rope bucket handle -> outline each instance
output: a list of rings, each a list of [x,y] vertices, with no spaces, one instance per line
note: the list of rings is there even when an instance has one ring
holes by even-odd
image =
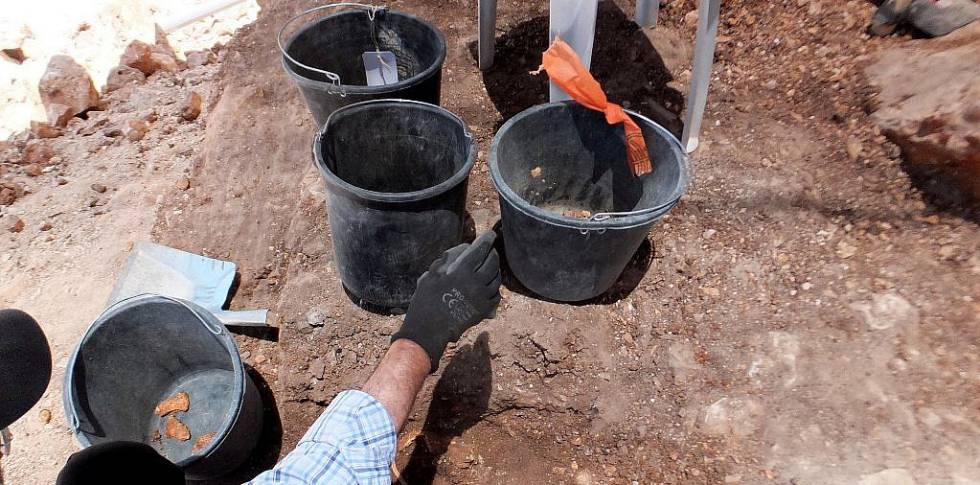
[[[362,9],[366,11],[369,19],[372,23],[372,35],[374,32],[374,23],[375,17],[378,12],[386,11],[389,7],[371,5],[349,2],[333,3],[312,8],[298,14],[287,21],[283,25],[277,33],[277,45],[280,51],[285,58],[294,64],[304,69],[324,75],[328,80],[338,91],[341,96],[346,96],[346,91],[343,86],[339,75],[332,72],[310,66],[300,62],[289,55],[283,45],[282,37],[287,27],[295,21],[308,15],[322,10],[335,8],[352,7]]]

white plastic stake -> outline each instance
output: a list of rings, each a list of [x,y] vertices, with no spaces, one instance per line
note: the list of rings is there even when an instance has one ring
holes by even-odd
[[[492,66],[494,62],[495,50],[495,31],[497,7],[497,0],[479,0],[478,16],[479,32],[478,50],[479,54],[479,68],[484,71],[489,70]]]
[[[683,132],[681,141],[687,153],[691,153],[698,147],[700,130],[703,119],[710,80],[712,72],[720,6],[720,0],[701,0],[699,10],[696,38],[695,53]]]
[[[637,0],[635,14],[634,22],[642,28],[655,27],[657,23],[659,14],[660,0]]]
[[[166,33],[172,32],[180,28],[203,18],[209,16],[245,0],[215,0],[203,5],[191,7],[187,10],[183,12],[161,20],[159,23],[160,28]]]
[[[586,68],[590,68],[595,32],[598,4],[598,0],[550,0],[550,17],[549,44],[558,35],[575,51]],[[550,98],[552,102],[571,99],[566,93],[550,82]]]

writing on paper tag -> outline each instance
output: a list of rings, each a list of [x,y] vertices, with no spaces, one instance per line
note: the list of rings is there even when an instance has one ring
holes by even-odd
[[[363,61],[365,68],[367,83],[368,86],[378,86],[392,84],[398,82],[398,76],[397,61],[394,53],[387,51],[370,51],[362,54]]]

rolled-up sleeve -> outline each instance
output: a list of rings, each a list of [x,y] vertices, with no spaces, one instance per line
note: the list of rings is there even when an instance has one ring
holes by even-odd
[[[289,485],[358,484],[363,485],[390,484],[390,465],[395,457],[397,433],[388,412],[375,398],[361,391],[351,390],[339,393],[298,444],[296,448],[272,469],[260,475],[246,485]]]

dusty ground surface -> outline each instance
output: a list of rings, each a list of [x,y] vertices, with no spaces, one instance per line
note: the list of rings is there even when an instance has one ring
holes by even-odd
[[[399,441],[398,467],[407,483],[588,483],[975,484],[980,476],[980,364],[976,347],[980,333],[980,231],[976,209],[941,197],[943,188],[905,174],[898,151],[875,129],[868,115],[874,97],[862,72],[880,50],[904,43],[906,38],[869,39],[861,33],[875,9],[871,2],[731,1],[723,6],[720,44],[701,148],[690,160],[695,178],[681,204],[654,229],[615,288],[595,301],[572,305],[541,301],[505,273],[504,299],[496,318],[469,332],[444,360],[441,373],[429,380]],[[362,383],[379,360],[401,318],[374,314],[352,304],[341,288],[334,269],[322,186],[309,158],[313,119],[281,68],[271,33],[304,3],[266,7],[258,21],[236,35],[213,82],[201,80],[208,102],[206,124],[174,122],[176,137],[158,120],[145,140],[133,146],[122,141],[62,163],[80,179],[55,188],[51,173],[34,179],[33,191],[10,207],[28,222],[26,230],[2,238],[0,302],[33,312],[46,326],[66,329],[54,343],[57,361],[99,310],[130,241],[147,239],[239,263],[242,278],[231,308],[270,307],[279,330],[239,336],[239,345],[254,377],[266,388],[268,430],[253,461],[221,484],[246,479],[290,449],[334,394]],[[432,19],[446,35],[449,51],[443,78],[442,105],[464,117],[476,136],[481,154],[470,180],[469,211],[479,232],[496,224],[499,212],[484,160],[493,134],[505,118],[546,98],[545,80],[528,76],[546,42],[547,2],[516,2],[499,5],[497,68],[483,75],[474,61],[475,4],[417,0],[392,2],[392,7]],[[631,3],[606,1],[601,8],[593,70],[614,98],[675,128],[684,102],[693,33],[692,2],[675,1],[662,12],[662,25],[650,32],[637,31],[628,21]],[[14,426],[15,446],[26,452],[0,462],[9,483],[48,483],[70,448],[56,384],[40,406],[55,412],[50,425],[31,416]],[[152,80],[147,87],[175,100],[190,83]],[[191,170],[188,191],[174,187],[183,169]],[[106,201],[107,213],[84,205],[93,196]],[[93,181],[114,187],[100,196],[88,187]],[[53,241],[38,227],[54,217]],[[83,136],[53,141],[74,147]]]

